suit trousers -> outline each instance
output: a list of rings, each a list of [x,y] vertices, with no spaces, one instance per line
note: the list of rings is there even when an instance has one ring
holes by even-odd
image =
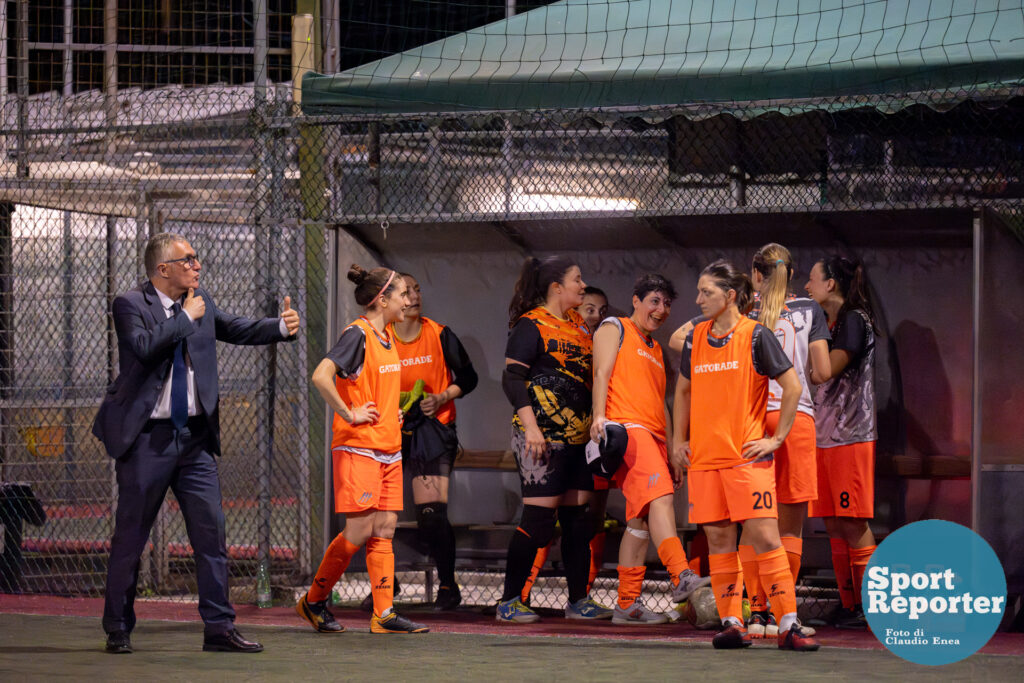
[[[195,558],[199,598],[199,609],[207,635],[221,634],[233,628],[235,613],[229,601],[227,556],[225,542],[225,520],[222,506],[217,461],[211,450],[211,439],[204,416],[188,419],[184,428],[175,429],[168,420],[149,421],[125,456],[117,460],[115,466],[118,485],[118,503],[108,566],[103,623],[104,630],[108,633],[119,630],[132,631],[136,620],[134,608],[141,554],[146,546],[151,529],[168,490],[173,491],[179,503]]]

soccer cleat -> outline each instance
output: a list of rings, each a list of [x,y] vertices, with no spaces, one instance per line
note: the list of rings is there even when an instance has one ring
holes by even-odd
[[[669,621],[668,617],[663,614],[655,612],[645,606],[640,598],[636,598],[630,607],[624,609],[616,605],[612,619],[612,623],[618,625],[652,625],[663,624]]]
[[[749,647],[753,644],[745,628],[730,622],[727,624],[723,624],[724,628],[713,637],[712,644],[715,649],[737,649]]]
[[[704,586],[710,585],[711,581],[710,577],[701,577],[690,569],[686,569],[679,574],[677,583],[672,592],[672,602],[679,603],[688,599],[695,590]]]
[[[414,622],[396,613],[393,609],[388,609],[384,617],[379,617],[375,614],[371,615],[370,633],[387,634],[401,634],[424,633],[429,632],[429,628],[426,625]]]
[[[524,624],[533,623],[539,620],[539,616],[529,608],[524,605],[520,599],[517,597],[498,604],[495,615],[496,621],[507,624]]]
[[[566,606],[564,613],[565,619],[582,620],[600,620],[611,619],[613,616],[613,610],[598,603],[588,596]]]
[[[806,631],[797,620],[787,632],[778,634],[778,648],[782,650],[789,650],[806,652],[818,650],[820,646]]]
[[[838,629],[846,629],[850,630],[857,629],[867,629],[867,624],[862,605],[856,605],[851,609],[842,608],[836,615],[834,625]]]
[[[335,618],[327,607],[327,601],[313,602],[308,601],[308,593],[303,595],[295,607],[295,611],[303,618],[310,623],[317,632],[324,633],[342,633],[345,629]]]
[[[438,590],[434,605],[435,611],[448,611],[456,609],[461,603],[462,599],[461,593],[457,584],[453,586],[441,586]]]
[[[774,616],[770,611],[766,610],[752,613],[747,625],[747,630],[751,638],[757,639],[777,637],[779,632],[778,626]]]

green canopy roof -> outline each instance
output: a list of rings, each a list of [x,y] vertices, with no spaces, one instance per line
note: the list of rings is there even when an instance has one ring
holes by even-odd
[[[945,93],[965,97],[996,84],[1017,87],[1024,81],[1024,2],[1018,0],[591,0],[565,0],[334,75],[307,74],[301,85],[304,111],[403,113],[659,106],[704,103],[776,102],[825,98],[853,98],[920,93]]]

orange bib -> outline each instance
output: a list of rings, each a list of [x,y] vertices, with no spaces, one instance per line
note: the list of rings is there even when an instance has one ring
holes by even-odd
[[[753,333],[758,323],[742,316],[731,332],[732,338],[721,348],[712,347],[707,340],[713,321],[709,320],[699,324],[694,328],[691,361],[691,391],[690,424],[691,470],[710,470],[732,467],[747,462],[741,455],[744,443],[762,438],[765,432],[765,417],[768,394],[768,378],[757,373],[753,365],[752,352]]]
[[[396,344],[402,366],[401,377],[401,391],[411,391],[417,380],[423,379],[426,392],[434,394],[442,393],[451,383],[451,374],[445,362],[440,339],[443,326],[425,317],[421,317],[422,325],[419,335],[413,340],[404,343],[395,333],[393,324],[388,327],[392,339]],[[437,419],[444,424],[450,424],[455,418],[455,401],[449,401],[436,414]]]
[[[332,449],[342,445],[376,450],[386,453],[395,453],[401,450],[401,435],[399,417],[401,363],[392,336],[390,348],[386,347],[370,324],[360,318],[349,325],[361,327],[365,336],[365,355],[363,367],[356,380],[335,377],[337,390],[345,404],[353,409],[371,401],[375,403],[380,416],[377,422],[353,426],[335,414],[332,426]]]
[[[618,318],[623,327],[623,339],[609,381],[606,409],[606,417],[615,422],[637,424],[646,428],[662,441],[666,439],[665,399],[666,377],[662,352],[659,343],[652,340],[653,347],[648,346],[645,337],[629,317]]]

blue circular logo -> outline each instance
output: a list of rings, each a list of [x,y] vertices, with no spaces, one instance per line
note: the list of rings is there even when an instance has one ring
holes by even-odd
[[[909,524],[888,535],[872,555],[862,582],[862,597],[865,615],[872,632],[890,651],[904,659],[919,664],[938,665],[956,662],[968,657],[988,642],[1001,621],[1006,605],[1006,583],[1004,571],[995,553],[986,541],[966,527],[947,521],[929,520]]]

